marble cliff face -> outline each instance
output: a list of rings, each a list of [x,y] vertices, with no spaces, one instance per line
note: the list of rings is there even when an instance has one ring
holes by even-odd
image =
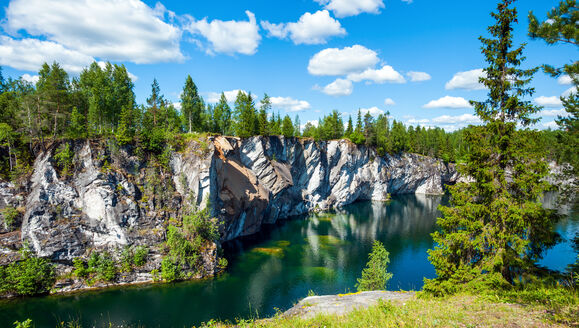
[[[258,232],[263,224],[270,224],[290,216],[342,206],[360,200],[385,201],[389,194],[406,193],[441,194],[445,184],[454,183],[458,177],[454,166],[429,157],[412,154],[378,156],[374,149],[355,145],[345,140],[319,141],[304,139],[276,137],[255,137],[244,139],[220,137],[187,142],[182,150],[170,153],[167,166],[153,165],[130,147],[112,147],[105,142],[77,141],[72,144],[74,151],[73,169],[64,177],[56,168],[54,156],[55,145],[37,157],[28,180],[20,186],[0,182],[0,208],[10,207],[19,209],[20,214],[10,231],[0,216],[0,262],[7,263],[17,257],[17,250],[24,242],[38,255],[59,263],[70,264],[73,258],[83,256],[93,250],[119,249],[127,245],[158,245],[164,241],[167,222],[195,208],[210,206],[210,211],[220,222],[221,240],[225,241]],[[214,270],[210,255],[207,260],[207,274]]]

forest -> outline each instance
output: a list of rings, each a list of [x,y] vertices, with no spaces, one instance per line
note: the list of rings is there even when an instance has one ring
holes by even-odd
[[[461,162],[471,149],[463,136],[467,128],[452,132],[436,127],[407,126],[400,121],[391,118],[388,113],[374,117],[368,113],[362,114],[359,109],[356,117],[343,118],[338,109],[319,119],[317,126],[308,121],[303,127],[297,114],[293,120],[289,115],[282,116],[272,110],[272,103],[266,93],[260,101],[250,93],[239,92],[232,107],[222,92],[218,104],[206,104],[191,76],[187,76],[181,95],[180,110],[164,97],[156,79],[152,82],[150,94],[145,104],[136,104],[133,83],[124,65],[94,63],[84,69],[78,77],[69,75],[59,63],[44,64],[38,73],[38,80],[35,85],[22,79],[4,79],[0,67],[0,177],[10,180],[27,172],[33,158],[50,143],[58,139],[113,138],[121,145],[133,143],[152,153],[161,154],[177,134],[202,133],[242,137],[278,135],[325,140],[346,138],[357,144],[375,147],[379,155],[409,152],[440,158],[446,162]],[[559,140],[565,139],[565,131],[545,131],[534,133],[533,144],[550,159],[557,159],[564,155]]]

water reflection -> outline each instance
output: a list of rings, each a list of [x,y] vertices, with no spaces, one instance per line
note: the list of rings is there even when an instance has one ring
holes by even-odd
[[[275,313],[275,308],[286,310],[312,290],[317,294],[332,294],[354,291],[356,282],[366,262],[374,240],[381,240],[390,253],[391,263],[389,269],[394,275],[389,284],[388,289],[421,289],[424,277],[434,277],[434,269],[428,261],[426,251],[433,246],[430,234],[436,229],[437,205],[446,203],[445,197],[404,195],[395,197],[388,203],[360,202],[331,213],[322,213],[283,222],[265,229],[259,235],[225,244],[226,252],[230,265],[227,274],[213,280],[117,289],[66,296],[33,298],[0,302],[0,327],[10,327],[14,321],[32,317],[37,327],[53,327],[61,319],[78,318],[85,327],[122,323],[149,327],[190,326],[215,318],[231,320],[253,316],[268,316]],[[545,259],[558,263],[573,260],[557,253]],[[570,231],[579,228],[578,222],[571,220],[559,227]]]

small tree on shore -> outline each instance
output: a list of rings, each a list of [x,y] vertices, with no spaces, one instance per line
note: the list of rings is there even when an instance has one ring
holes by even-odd
[[[358,291],[385,290],[388,281],[392,278],[392,274],[387,272],[387,268],[390,261],[389,258],[389,253],[380,241],[375,241],[373,245],[372,251],[369,255],[369,260],[362,272],[362,277],[357,280],[358,281],[356,285]]]

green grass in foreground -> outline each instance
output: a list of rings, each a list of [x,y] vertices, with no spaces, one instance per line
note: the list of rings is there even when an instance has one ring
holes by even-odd
[[[579,296],[576,290],[561,288],[551,288],[512,292],[502,292],[498,294],[486,293],[481,295],[463,294],[441,298],[430,297],[421,292],[417,298],[404,303],[392,302],[382,302],[377,305],[364,309],[360,309],[343,316],[319,315],[312,319],[304,319],[293,317],[283,317],[280,313],[271,319],[253,320],[241,320],[235,324],[239,327],[363,327],[579,327]],[[201,327],[229,327],[228,323],[210,322]]]

